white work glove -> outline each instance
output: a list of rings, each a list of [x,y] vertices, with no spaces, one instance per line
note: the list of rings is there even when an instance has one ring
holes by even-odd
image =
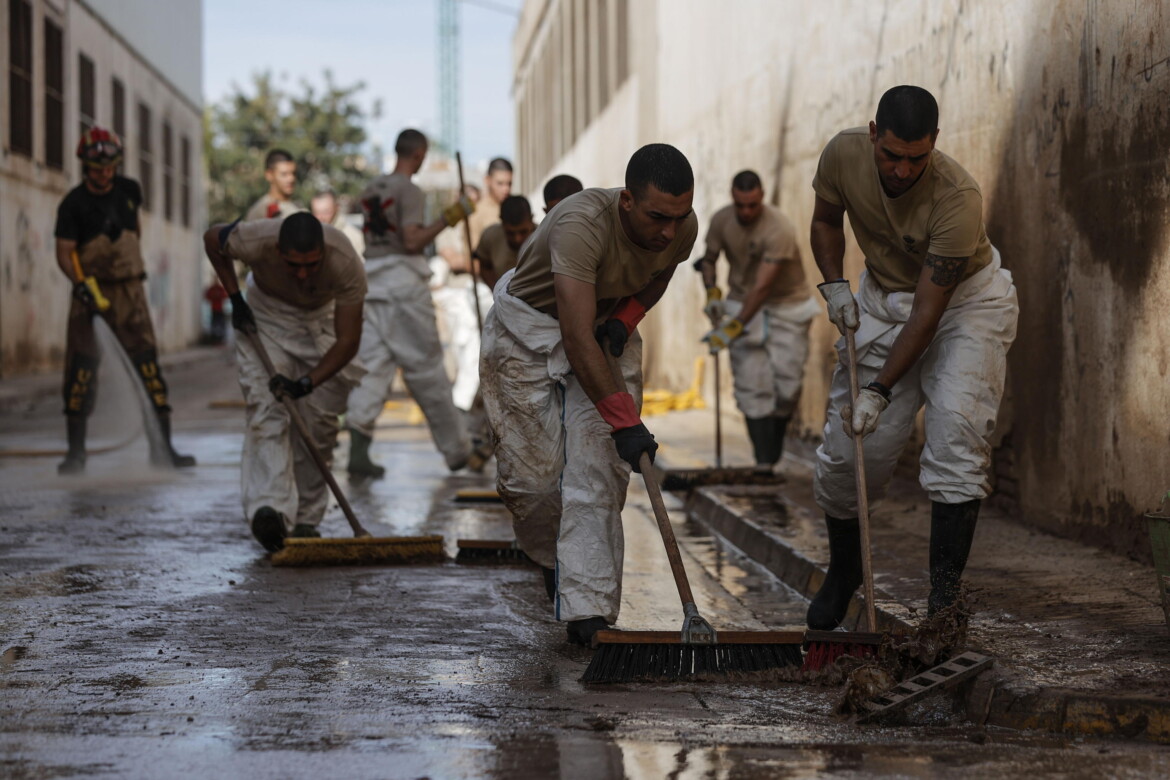
[[[859,327],[859,314],[858,307],[847,280],[843,279],[819,284],[818,288],[828,305],[828,315],[841,334],[845,335],[846,329],[855,330]]]
[[[704,308],[704,313],[711,321],[713,325],[718,326],[722,320],[726,315],[726,305],[719,287],[712,287],[707,289],[707,302]]]
[[[850,437],[857,436],[865,437],[876,430],[880,414],[889,406],[890,400],[877,390],[868,386],[861,389],[853,406],[847,406],[842,409],[841,414],[844,430]]]

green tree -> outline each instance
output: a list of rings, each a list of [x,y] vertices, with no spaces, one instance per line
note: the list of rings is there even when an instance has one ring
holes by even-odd
[[[206,109],[204,141],[209,174],[209,210],[212,223],[237,220],[269,187],[263,176],[265,154],[275,146],[288,150],[297,161],[298,184],[295,199],[304,206],[318,189],[331,188],[340,195],[357,195],[373,172],[370,161],[382,157],[378,148],[367,149],[366,120],[381,115],[378,102],[368,109],[356,99],[366,84],[336,85],[329,70],[323,71],[324,88],[319,89],[304,79],[299,84],[299,92],[294,94],[277,83],[270,72],[254,73],[249,91],[236,86],[233,94]]]

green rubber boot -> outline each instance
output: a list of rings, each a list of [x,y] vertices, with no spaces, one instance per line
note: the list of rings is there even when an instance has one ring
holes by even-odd
[[[369,449],[372,439],[359,431],[349,428],[350,444],[349,458],[347,468],[349,475],[360,476],[375,478],[382,478],[385,474],[385,468],[370,460]]]

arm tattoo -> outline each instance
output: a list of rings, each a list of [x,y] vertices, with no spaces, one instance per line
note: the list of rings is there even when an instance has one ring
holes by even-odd
[[[932,269],[931,281],[935,284],[948,289],[956,285],[963,277],[969,258],[945,258],[928,253],[924,264]]]

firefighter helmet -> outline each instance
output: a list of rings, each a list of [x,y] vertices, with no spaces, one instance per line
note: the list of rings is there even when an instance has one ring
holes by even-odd
[[[83,132],[77,148],[77,156],[86,166],[101,167],[119,164],[122,158],[123,152],[122,142],[116,133],[98,126],[94,126]]]

